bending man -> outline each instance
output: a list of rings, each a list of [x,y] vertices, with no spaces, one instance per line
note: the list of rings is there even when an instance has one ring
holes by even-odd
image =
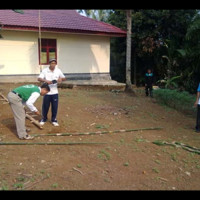
[[[40,113],[34,105],[33,105],[40,95],[43,96],[49,92],[50,90],[48,84],[44,84],[40,87],[39,87],[35,85],[27,85],[21,86],[8,93],[8,100],[10,105],[13,112],[17,130],[17,132],[19,139],[32,139],[34,138],[27,134],[27,130],[25,126],[25,113],[24,104],[33,112],[38,115],[40,115]]]

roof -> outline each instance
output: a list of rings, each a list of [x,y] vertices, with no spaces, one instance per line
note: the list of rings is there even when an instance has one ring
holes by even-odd
[[[95,34],[113,36],[126,36],[126,31],[119,28],[110,24],[98,21],[81,15],[75,10],[40,10],[40,15],[41,31],[60,32],[72,32],[84,34]],[[39,31],[39,10],[23,10],[24,14],[17,13],[12,10],[0,10],[0,24],[3,25],[3,29],[20,30],[26,30]]]

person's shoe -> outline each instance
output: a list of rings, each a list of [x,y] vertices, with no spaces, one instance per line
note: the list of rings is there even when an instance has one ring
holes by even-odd
[[[55,126],[59,126],[58,122],[57,121],[57,120],[53,121],[52,120],[52,125]]]
[[[41,124],[39,125],[44,125],[46,122],[47,121],[43,119],[39,122]]]
[[[34,139],[34,137],[29,135],[27,135],[24,137],[19,139],[26,140],[30,140]]]

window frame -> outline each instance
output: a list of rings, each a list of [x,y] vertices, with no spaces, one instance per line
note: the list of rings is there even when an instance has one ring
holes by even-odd
[[[55,58],[57,61],[57,41],[56,39],[48,38],[41,38],[41,43],[44,43],[42,44],[41,49],[41,50],[45,48],[47,50],[46,52],[47,60],[46,58],[47,62],[46,63],[42,63],[40,59],[40,39],[38,39],[38,48],[39,60],[39,64],[42,65],[48,65],[49,63],[49,52],[51,51],[48,51],[52,48],[55,48]],[[52,43],[54,43],[55,41],[55,45],[52,45]],[[45,45],[43,45],[44,44],[45,42]]]

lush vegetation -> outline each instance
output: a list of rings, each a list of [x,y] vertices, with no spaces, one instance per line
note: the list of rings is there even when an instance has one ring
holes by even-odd
[[[144,85],[144,74],[147,68],[152,68],[158,82],[163,84],[168,83],[172,80],[176,89],[177,88],[187,91],[191,93],[196,93],[196,89],[199,83],[200,71],[200,14],[198,10],[146,10],[139,9],[137,10],[132,10],[132,44],[131,67],[132,74],[131,79],[133,84]],[[126,38],[111,38],[111,74],[112,78],[120,82],[125,82],[126,50]],[[86,10],[85,14],[98,20],[104,21],[126,30],[126,14],[125,10]],[[175,82],[172,77],[178,77]]]
[[[182,112],[185,114],[187,114],[195,116],[196,111],[195,107],[193,107],[195,100],[196,97],[186,91],[182,91],[167,89],[156,89],[158,90],[154,90],[154,95],[160,104],[169,106],[170,107]]]

